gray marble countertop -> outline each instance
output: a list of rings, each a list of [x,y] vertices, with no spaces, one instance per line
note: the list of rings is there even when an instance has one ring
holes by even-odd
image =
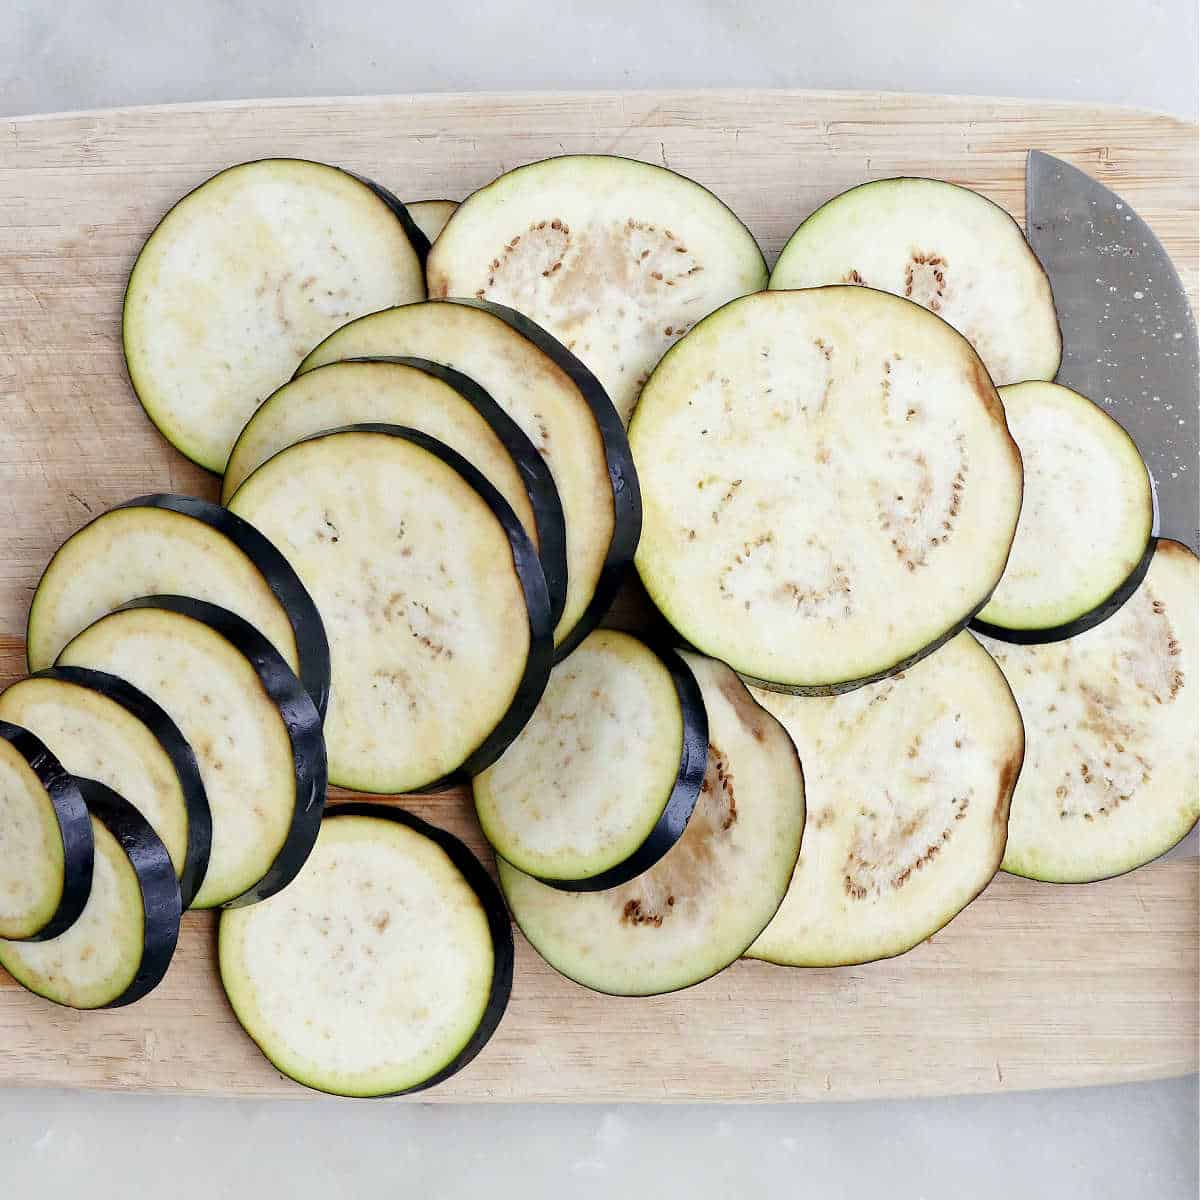
[[[1200,1182],[1197,1142],[1200,1100],[1195,1077],[1149,1084],[971,1098],[788,1107],[350,1105],[327,1101],[227,1101],[0,1089],[0,1195],[14,1198],[149,1196],[153,1187],[176,1200],[283,1195],[334,1199],[388,1187],[400,1196],[433,1198],[639,1195],[705,1197],[783,1196],[842,1197],[883,1190],[900,1200],[1031,1197],[1195,1200]],[[1116,102],[1196,116],[1198,104],[1196,0],[863,0],[853,5],[811,0],[639,0],[547,5],[528,2],[444,4],[243,0],[7,0],[0,40],[0,115],[191,100],[452,90],[770,86],[957,92]]]

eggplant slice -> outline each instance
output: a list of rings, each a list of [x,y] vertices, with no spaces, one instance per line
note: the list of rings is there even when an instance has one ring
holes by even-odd
[[[26,641],[30,672],[50,667],[63,647],[87,626],[128,601],[146,595],[187,595],[226,608],[250,622],[272,643],[304,685],[323,714],[329,693],[329,648],[317,608],[285,558],[260,532],[219,505],[187,496],[158,494],[135,498],[93,519],[62,544],[42,574],[30,608]]]
[[[491,764],[523,727],[545,688],[552,657],[550,610],[544,577],[532,544],[501,494],[459,454],[421,432],[396,426],[363,424],[314,436],[276,454],[248,478],[229,504],[274,540],[314,595],[331,639],[333,683],[326,728],[331,783],[359,791],[390,794],[429,788],[460,768],[473,773]]]
[[[407,202],[406,207],[409,215],[430,244],[434,243],[458,206],[458,202],[445,199],[431,199],[419,201]]]
[[[1002,573],[1016,527],[1022,492],[1020,455],[1006,428],[1003,408],[976,354],[960,334],[915,304],[867,288],[833,287],[797,292],[766,292],[734,302],[705,321],[667,354],[645,389],[629,435],[643,490],[644,530],[635,562],[646,589],[665,617],[689,643],[766,686],[799,693],[828,694],[851,689],[901,669],[955,635],[987,600]]]
[[[531,439],[549,467],[561,501],[566,529],[567,590],[564,610],[555,627],[557,657],[563,658],[604,616],[636,548],[641,525],[640,495],[625,432],[608,396],[593,375],[555,339],[519,313],[496,304],[456,301],[407,305],[361,318],[334,333],[302,362],[300,373],[339,359],[409,355],[440,362],[467,375],[485,389]]]
[[[463,201],[443,230],[427,261],[427,278],[430,297],[472,297],[508,305],[527,315],[578,355],[603,383],[623,422],[627,425],[644,382],[665,350],[699,320],[733,298],[761,290],[767,283],[767,267],[753,236],[727,206],[702,186],[664,167],[607,155],[567,155],[529,164],[507,172]]]
[[[71,927],[83,911],[92,886],[94,850],[91,823],[77,782],[32,731],[0,718],[0,938],[33,943],[55,938]]]
[[[125,357],[132,385],[148,416],[173,445],[198,464],[220,474],[240,429],[261,402],[287,380],[306,353],[323,337],[353,317],[425,297],[423,265],[390,194],[336,167],[297,159],[266,159],[228,167],[186,195],[166,214],[145,243],[131,273],[124,300],[123,333]]]
[[[519,425],[475,381],[443,365],[413,357],[334,362],[299,376],[271,395],[250,420],[232,450],[223,485],[223,499],[227,504],[245,478],[275,453],[313,434],[358,423],[382,423],[415,428],[457,451],[497,487],[537,548],[550,595],[552,618],[557,622],[566,599],[567,571],[563,511],[549,467]]]
[[[72,774],[98,780],[133,804],[149,822],[167,850],[179,878],[183,908],[188,908],[197,893],[207,868],[213,827],[207,797],[193,750],[173,720],[161,706],[127,682],[111,674],[74,667],[48,669],[14,684],[0,695],[0,720],[9,720],[34,732]]]
[[[279,654],[255,628],[232,612],[187,597],[156,596],[138,599],[91,625],[68,644],[59,657],[59,667],[82,667],[118,675],[149,696],[169,714],[193,748],[211,810],[212,834],[208,868],[192,908],[253,904],[286,887],[305,862],[317,834],[325,797],[326,768],[320,718],[309,696]]]
[[[566,890],[599,890],[624,884],[652,866],[678,841],[695,806],[705,774],[708,739],[705,705],[692,673],[671,650],[660,655],[632,635],[611,630],[597,630],[552,671],[546,693],[529,723],[496,763],[471,781],[476,809],[483,830],[496,853],[521,870]]]
[[[1001,206],[966,188],[934,179],[896,178],[861,184],[827,201],[800,225],[783,249],[770,278],[771,289],[798,289],[834,284],[862,285],[908,298],[942,317],[971,341],[996,385],[1055,378],[1061,358],[1061,338],[1049,279],[1018,225]]]
[[[756,691],[756,697],[787,729],[805,766],[808,818],[802,850],[786,897],[777,914],[748,951],[748,956],[792,966],[832,966],[857,964],[904,953],[945,925],[983,890],[998,869],[1004,850],[1010,801],[1023,755],[1023,729],[1016,705],[1001,671],[969,633],[963,632],[907,672],[846,695],[818,698]]]
[[[158,985],[169,967],[178,939],[182,909],[176,872],[165,847],[143,815],[121,796],[97,781],[80,778],[76,782],[87,804],[95,850],[94,883],[80,918],[55,939],[38,943],[0,941],[0,964],[25,988],[60,1005],[84,1010],[121,1007],[137,1001]]]
[[[555,970],[588,988],[615,995],[653,995],[684,988],[712,976],[741,956],[773,917],[786,892],[799,851],[805,820],[804,778],[796,752],[782,725],[755,701],[733,671],[721,663],[691,653],[680,652],[701,690],[707,712],[709,741],[706,776],[694,811],[681,838],[656,865],[626,885],[602,892],[570,893],[543,883],[498,859],[499,879],[513,917],[534,948]]]
[[[1181,839],[1200,816],[1200,764],[1197,747],[1197,697],[1200,692],[1199,600],[1200,578],[1196,556],[1180,543],[1159,539],[1145,579],[1133,597],[1108,621],[1069,640],[1045,645],[1014,645],[982,638],[1010,682],[1028,731],[1025,766],[1013,800],[1004,870],[1050,883],[1086,882],[1124,873],[1157,857]]]
[[[287,1076],[308,1087],[343,1096],[366,1097],[412,1093],[437,1084],[463,1068],[483,1049],[500,1022],[511,990],[514,954],[511,926],[495,884],[461,841],[397,808],[348,803],[328,810],[310,862],[286,893],[252,909],[224,912],[219,925],[219,960],[222,983],[238,1021],[270,1061]]]
[[[977,630],[1007,640],[1056,640],[1076,634],[1110,616],[1134,592],[1149,564],[1154,508],[1150,477],[1134,442],[1114,419],[1082,395],[1054,383],[1028,382],[1000,389],[1009,427],[1021,451],[1024,470],[1024,497],[1012,552],[1000,583],[974,623]]]

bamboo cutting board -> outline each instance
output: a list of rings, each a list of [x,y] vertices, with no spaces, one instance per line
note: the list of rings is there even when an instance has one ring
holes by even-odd
[[[144,418],[125,379],[119,341],[120,297],[134,255],[155,221],[177,197],[223,165],[264,155],[295,155],[331,161],[371,176],[406,198],[462,196],[509,166],[562,152],[609,151],[671,166],[711,187],[744,218],[772,258],[790,231],[819,202],[854,183],[900,174],[931,174],[976,188],[1022,216],[1024,152],[1034,146],[1068,159],[1118,191],[1149,221],[1167,246],[1197,307],[1197,127],[1163,115],[1056,103],[839,93],[719,92],[646,94],[433,96],[327,101],[246,102],[19,119],[0,124],[0,685],[22,673],[24,614],[41,569],[58,543],[93,514],[132,495],[171,489],[217,498],[216,481],[172,451]],[[1197,860],[1177,857],[1114,881],[1083,887],[1053,887],[1000,876],[965,914],[906,957],[865,967],[802,972],[746,961],[688,992],[643,1001],[600,997],[558,977],[519,939],[513,1000],[497,1036],[471,1066],[422,1100],[751,1100],[834,1099],[1035,1088],[1151,1078],[1197,1068]],[[188,914],[176,961],[161,987],[137,1006],[111,1013],[73,1014],[25,994],[0,972],[0,1083],[300,1097],[309,1093],[277,1075],[237,1027],[216,982],[212,915]],[[484,851],[465,796],[449,792],[407,803]],[[625,602],[615,619],[636,623],[637,604]]]

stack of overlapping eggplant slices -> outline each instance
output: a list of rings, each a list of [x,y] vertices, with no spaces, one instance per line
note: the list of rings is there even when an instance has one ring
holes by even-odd
[[[1133,441],[1100,406],[1054,383],[1061,343],[1049,282],[1014,221],[981,195],[932,179],[874,181],[833,198],[799,226],[770,275],[752,235],[712,193],[667,169],[613,157],[568,156],[511,170],[464,201],[403,204],[379,186],[327,165],[281,158],[228,168],[176,203],[145,243],[127,286],[122,335],[132,386],[150,418],[182,454],[223,477],[222,505],[174,494],[139,497],[98,517],[65,541],[41,576],[28,621],[29,676],[0,696],[0,963],[31,991],[77,1009],[129,1004],[167,971],[183,908],[219,908],[220,976],[238,1020],[280,1071],[315,1088],[348,1095],[394,1094],[443,1080],[478,1053],[502,1017],[514,969],[509,913],[548,964],[584,986],[617,995],[650,995],[698,983],[744,955],[799,967],[853,964],[905,952],[950,920],[1002,869],[1043,881],[1090,881],[1135,868],[1172,846],[1197,819],[1197,559],[1181,544],[1152,537],[1152,485]],[[384,795],[433,789],[468,779],[501,887],[458,840],[392,805],[325,804],[326,784]],[[599,626],[631,564],[664,621],[651,641]]]

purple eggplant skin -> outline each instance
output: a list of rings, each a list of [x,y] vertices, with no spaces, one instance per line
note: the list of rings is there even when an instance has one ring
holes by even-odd
[[[404,1096],[427,1089],[445,1081],[469,1064],[484,1048],[498,1027],[506,1009],[511,992],[515,955],[511,921],[499,888],[479,861],[463,842],[453,835],[398,807],[367,802],[338,803],[327,810],[326,819],[336,819],[340,816],[360,816],[391,820],[404,825],[438,845],[464,877],[478,898],[485,912],[494,948],[494,965],[489,999],[479,1025],[459,1054],[447,1065],[421,1083],[385,1096]]]
[[[280,851],[264,876],[248,890],[226,902],[222,907],[239,907],[265,900],[285,888],[300,871],[313,849],[323,813],[327,786],[326,756],[321,717],[311,696],[277,650],[260,631],[243,618],[219,606],[190,597],[160,595],[135,599],[115,611],[148,608],[172,611],[199,621],[218,633],[248,660],[271,700],[276,704],[289,737],[294,765],[295,802],[290,827]]]
[[[408,427],[370,422],[353,424],[311,435],[297,444],[347,433],[376,433],[400,438],[426,450],[454,470],[479,494],[500,523],[508,539],[516,572],[522,589],[528,615],[530,642],[525,670],[509,708],[491,732],[454,772],[412,791],[416,795],[442,790],[484,770],[497,760],[525,726],[545,691],[554,657],[553,644],[554,625],[546,581],[536,549],[508,502],[482,473],[458,453],[428,434]]]
[[[144,933],[142,957],[133,980],[122,993],[102,1008],[124,1007],[144,997],[160,983],[170,965],[178,940],[182,910],[179,886],[174,867],[163,844],[145,817],[126,799],[99,782],[76,776],[77,783],[92,814],[104,824],[121,845],[137,875],[143,903]]]
[[[449,385],[463,397],[487,423],[502,443],[518,470],[530,502],[539,541],[538,554],[547,583],[552,623],[556,627],[565,606],[567,585],[566,534],[565,521],[559,494],[548,466],[528,436],[487,391],[468,376],[448,366],[422,358],[407,356],[379,356],[344,360],[350,362],[389,362],[414,368]]]
[[[182,906],[187,909],[202,885],[209,861],[212,837],[212,818],[205,788],[192,747],[168,713],[154,700],[125,680],[106,672],[82,667],[63,666],[48,668],[35,674],[32,678],[57,680],[89,689],[117,703],[149,729],[169,758],[181,785],[188,819],[188,837],[183,868],[179,878]]]
[[[0,720],[0,737],[11,745],[25,761],[44,787],[51,801],[62,840],[64,856],[64,877],[62,894],[55,912],[41,929],[24,938],[9,940],[37,942],[52,940],[71,927],[81,914],[91,893],[94,858],[93,832],[86,802],[77,783],[39,738],[22,727]]]
[[[970,622],[969,628],[997,640],[1013,644],[1030,645],[1048,644],[1073,638],[1101,624],[1112,616],[1130,599],[1140,586],[1150,566],[1158,541],[1157,537],[1151,537],[1141,558],[1128,577],[1099,605],[1069,622],[1057,626],[1038,629],[1013,629],[995,625],[977,618]]]
[[[430,302],[465,305],[488,312],[530,341],[569,377],[584,398],[601,433],[613,496],[615,524],[607,555],[592,600],[577,624],[556,649],[556,661],[561,661],[599,624],[610,608],[618,588],[627,575],[640,539],[642,516],[640,485],[625,429],[607,393],[599,381],[582,362],[551,334],[517,310],[490,301],[471,298],[445,298]]]
[[[681,838],[697,802],[706,772],[708,752],[708,725],[706,709],[699,687],[689,667],[673,650],[666,648],[656,651],[670,673],[681,705],[684,729],[680,768],[663,813],[645,841],[629,857],[598,875],[576,880],[538,878],[547,885],[567,892],[594,892],[621,886],[645,872],[661,859]]]

